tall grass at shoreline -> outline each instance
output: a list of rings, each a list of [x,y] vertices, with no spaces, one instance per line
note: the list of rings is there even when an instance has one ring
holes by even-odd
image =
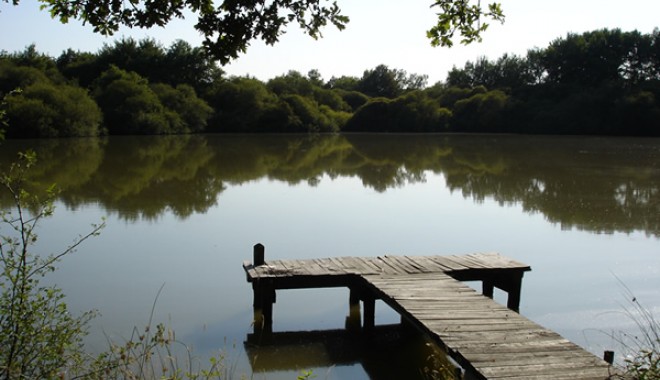
[[[660,380],[660,321],[634,294],[621,280],[617,278],[623,290],[626,303],[623,307],[623,312],[636,327],[636,331],[632,333],[620,331],[609,335],[618,343],[621,348],[623,357],[622,370],[623,375],[617,376],[624,379],[645,380]]]

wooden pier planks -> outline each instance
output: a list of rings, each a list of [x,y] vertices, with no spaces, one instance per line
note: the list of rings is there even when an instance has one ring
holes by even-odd
[[[320,259],[288,260],[270,260],[262,266],[252,266],[249,262],[245,262],[243,266],[248,274],[248,281],[258,278],[275,278],[285,276],[343,274],[371,275],[376,274],[405,274],[428,273],[446,273],[450,275],[464,271],[500,271],[504,270],[527,271],[531,270],[530,266],[494,253],[477,253],[461,256],[457,255],[447,256],[394,256],[388,255],[380,257],[336,257]]]
[[[609,366],[603,361],[555,333],[538,325],[517,313],[476,292],[471,288],[444,274],[416,274],[412,275],[395,275],[363,276],[380,298],[419,327],[432,339],[442,347],[460,364],[487,379],[555,379],[567,376],[574,379],[593,378],[608,379]]]
[[[495,253],[478,253],[469,255],[433,256],[338,257],[307,260],[272,260],[256,267],[247,262],[243,264],[249,282],[257,289],[260,281],[264,280],[275,289],[323,286],[344,286],[348,283],[366,288],[379,299],[383,300],[447,351],[454,360],[481,378],[517,380],[528,379],[606,379],[610,376],[608,364],[552,331],[544,328],[512,310],[497,303],[455,279],[480,280],[502,286],[511,295],[517,282],[517,298],[523,273],[532,269],[528,266]],[[315,278],[325,278],[323,282],[314,281]],[[373,305],[373,300],[365,304],[365,317],[367,304]],[[347,275],[353,280],[347,282]]]

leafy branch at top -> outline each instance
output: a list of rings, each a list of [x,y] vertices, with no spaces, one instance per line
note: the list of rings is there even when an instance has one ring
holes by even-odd
[[[469,0],[436,0],[432,7],[440,8],[440,12],[438,12],[438,23],[427,32],[427,36],[431,41],[432,46],[444,46],[449,47],[453,46],[453,37],[457,31],[462,37],[461,44],[469,44],[476,41],[481,42],[481,33],[486,31],[489,25],[488,23],[482,22],[482,18],[489,18],[495,21],[504,22],[504,16],[500,3],[489,3],[487,9],[482,8],[480,0],[475,5]]]
[[[212,0],[180,0],[174,1],[126,0],[39,0],[41,7],[63,23],[75,19],[91,25],[95,31],[104,35],[113,35],[123,26],[145,28],[157,26],[163,27],[176,18],[183,18],[191,14],[197,17],[196,29],[204,36],[203,45],[209,55],[225,64],[244,52],[253,40],[260,39],[271,45],[277,42],[290,23],[296,24],[306,33],[315,39],[321,36],[321,29],[330,23],[342,31],[349,22],[349,17],[343,14],[336,1],[326,0],[225,0],[216,6]],[[426,33],[433,46],[452,46],[454,34],[458,32],[462,37],[461,43],[466,44],[481,40],[481,34],[489,27],[481,18],[504,22],[504,16],[499,3],[493,3],[482,9],[480,0],[474,5],[471,0],[435,0],[431,7],[439,8],[437,24]],[[21,0],[0,0],[17,5]]]

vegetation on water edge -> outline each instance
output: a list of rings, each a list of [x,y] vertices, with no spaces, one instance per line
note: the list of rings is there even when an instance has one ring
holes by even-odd
[[[450,71],[445,81],[428,86],[426,75],[411,74],[382,65],[364,71],[361,77],[333,77],[325,81],[317,70],[305,74],[293,71],[265,82],[249,77],[227,77],[203,49],[179,40],[166,48],[152,40],[122,39],[93,53],[68,50],[56,58],[39,53],[33,45],[20,52],[0,54],[0,96],[8,95],[4,110],[12,123],[6,130],[7,137],[41,137],[94,136],[108,134],[172,134],[214,132],[481,132],[494,133],[575,134],[660,136],[660,30],[647,34],[604,29],[557,38],[547,48],[530,50],[525,57],[505,55],[493,61],[482,58]]]
[[[656,380],[660,379],[660,322],[652,312],[644,306],[627,286],[620,281],[627,303],[623,313],[632,321],[637,330],[633,332],[615,332],[610,335],[620,345],[624,359],[622,364],[623,366],[623,375],[618,376],[623,379],[646,380]]]
[[[13,209],[1,211],[0,242],[0,375],[1,380],[38,379],[222,379],[232,378],[234,369],[226,363],[222,354],[211,358],[208,365],[202,365],[188,356],[189,360],[181,365],[175,352],[182,349],[190,354],[186,346],[175,340],[174,333],[162,324],[155,324],[151,319],[143,331],[136,328],[130,338],[121,343],[110,342],[107,351],[95,356],[89,355],[85,350],[82,342],[88,331],[90,321],[97,314],[93,310],[74,317],[68,309],[64,293],[56,285],[45,285],[40,281],[55,269],[62,258],[74,252],[77,247],[87,239],[100,233],[105,224],[92,225],[90,232],[80,236],[69,246],[59,252],[45,257],[33,253],[31,248],[37,241],[37,228],[41,220],[53,214],[54,187],[50,187],[46,197],[38,198],[25,190],[26,174],[36,162],[36,155],[31,151],[20,155],[19,160],[0,176],[0,186],[2,190],[10,193],[14,202]]]

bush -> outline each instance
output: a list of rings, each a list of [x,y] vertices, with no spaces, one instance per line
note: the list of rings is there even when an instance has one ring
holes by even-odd
[[[82,88],[66,85],[56,85],[46,82],[37,82],[7,97],[7,116],[10,122],[10,126],[7,130],[8,137],[28,137],[32,138],[45,137],[65,137],[96,136],[100,134],[101,112],[97,105]]]
[[[177,123],[181,127],[175,128],[176,132],[203,132],[207,125],[209,119],[213,113],[213,109],[203,100],[198,98],[194,90],[191,86],[183,84],[179,85],[175,88],[169,85],[159,83],[151,85],[151,89],[155,92],[161,102],[169,111],[174,113]]]
[[[104,114],[104,123],[110,134],[158,134],[181,133],[183,128],[182,122],[175,113],[165,108],[158,97],[150,87],[147,80],[133,72],[127,72],[113,66],[96,81],[95,97]]]
[[[359,109],[355,113],[345,126],[344,131],[361,132],[445,132],[452,114],[450,110],[438,106],[436,102],[421,92],[413,92],[393,100],[382,98],[373,99]]]
[[[89,312],[75,318],[68,312],[63,293],[55,286],[42,286],[40,281],[46,274],[55,270],[54,264],[62,257],[72,252],[83,241],[99,232],[103,225],[94,226],[91,232],[83,236],[61,252],[47,257],[34,256],[28,248],[37,240],[36,228],[40,220],[52,214],[54,192],[52,186],[45,201],[29,195],[23,187],[27,170],[36,162],[36,155],[29,152],[21,155],[18,163],[11,166],[10,170],[0,178],[0,183],[12,196],[15,201],[15,211],[2,211],[2,222],[9,231],[3,233],[0,243],[0,293],[0,378],[5,379],[46,379],[65,376],[65,368],[80,366],[85,356],[82,349],[82,338],[86,335],[88,323],[95,313]]]
[[[174,333],[162,324],[153,324],[151,318],[145,330],[135,330],[131,338],[121,344],[110,343],[109,349],[94,359],[85,353],[82,340],[87,333],[90,320],[95,316],[95,312],[86,312],[76,318],[69,313],[64,295],[58,287],[41,285],[40,280],[55,269],[55,265],[62,258],[71,253],[85,240],[98,234],[105,224],[93,225],[90,232],[81,236],[70,246],[55,254],[45,257],[34,255],[29,249],[37,240],[36,231],[40,221],[53,214],[54,186],[50,187],[45,198],[41,199],[28,193],[24,187],[29,171],[36,162],[36,156],[32,151],[19,155],[19,161],[10,167],[8,172],[0,175],[0,188],[9,192],[15,202],[13,210],[0,212],[2,232],[0,243],[0,377],[4,380],[42,379],[155,379],[166,378],[171,380],[230,378],[233,368],[224,366],[223,355],[212,357],[208,366],[204,366],[192,360],[191,352],[187,347],[174,339]],[[176,346],[183,348],[189,359],[183,365],[178,363]],[[152,316],[157,301],[158,295],[152,309]]]

